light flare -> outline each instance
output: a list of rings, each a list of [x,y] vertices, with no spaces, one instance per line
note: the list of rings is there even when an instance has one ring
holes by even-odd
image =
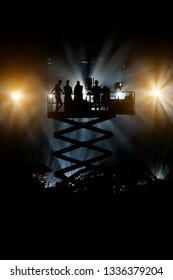
[[[11,93],[11,96],[14,101],[18,101],[21,100],[21,92],[17,91],[15,91]]]

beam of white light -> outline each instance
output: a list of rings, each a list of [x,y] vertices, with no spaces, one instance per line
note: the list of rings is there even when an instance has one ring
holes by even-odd
[[[156,176],[159,179],[163,180],[167,180],[167,178],[169,174],[170,168],[168,164],[164,164],[163,160],[162,162],[158,162],[151,164],[151,170],[152,174]]]
[[[105,84],[110,87],[111,91],[114,91],[114,83],[116,82],[123,81],[126,71],[126,67],[124,67],[128,58],[130,55],[132,46],[131,43],[127,43],[122,45],[117,49],[116,48],[110,56],[110,51],[112,52],[111,47],[112,49],[112,44],[111,40],[107,42],[103,48],[95,65],[93,68],[93,71],[91,75],[93,77],[97,77],[97,78],[103,86]],[[107,56],[107,59],[103,59],[106,58]]]
[[[153,91],[153,95],[157,97],[159,97],[161,93],[160,89],[156,88],[154,88]]]
[[[80,68],[81,68],[81,59],[83,59],[79,56],[78,58],[78,54],[75,53],[69,45],[65,45],[65,53],[67,58],[68,64],[67,69],[71,70],[70,71],[68,79],[70,80],[70,83],[73,89],[78,79],[80,81],[81,85],[85,86],[85,81],[83,75],[81,74],[83,74]],[[69,73],[65,74],[68,75],[68,74]],[[73,75],[70,74],[73,73]],[[79,49],[78,51],[80,51]]]

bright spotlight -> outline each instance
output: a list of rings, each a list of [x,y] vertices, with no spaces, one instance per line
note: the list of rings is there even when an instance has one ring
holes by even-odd
[[[53,98],[53,94],[51,93],[48,94],[49,99],[52,99]]]
[[[153,89],[153,94],[155,97],[159,97],[161,92],[160,91],[158,88],[154,88],[156,89]]]
[[[12,91],[11,96],[14,101],[19,101],[21,98],[21,93],[19,92],[13,92]]]
[[[114,86],[115,91],[121,91],[123,84],[120,82],[116,82],[115,81]]]

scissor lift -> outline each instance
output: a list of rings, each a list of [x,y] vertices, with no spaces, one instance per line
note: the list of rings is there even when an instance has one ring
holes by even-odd
[[[112,152],[104,147],[97,146],[98,142],[108,139],[114,136],[112,132],[95,126],[96,125],[105,121],[109,120],[113,118],[118,114],[122,114],[135,115],[135,91],[123,91],[120,96],[111,99],[109,108],[107,111],[102,105],[100,110],[96,110],[92,105],[91,97],[78,107],[74,110],[65,112],[64,110],[64,106],[58,111],[56,111],[56,104],[54,96],[47,96],[47,117],[69,124],[69,127],[58,131],[54,132],[54,138],[67,142],[70,144],[68,147],[62,148],[54,152],[54,156],[71,164],[66,167],[61,169],[54,172],[55,177],[59,178],[63,180],[72,181],[76,176],[82,169],[82,172],[96,168],[96,163],[107,158],[112,156]],[[89,150],[95,151],[95,155],[97,152],[99,155],[93,157],[85,160],[81,160],[69,155],[69,153],[80,148],[86,148]],[[82,129],[86,129],[91,132],[92,131],[100,136],[88,140],[80,141],[80,139],[75,139],[72,135],[77,131]],[[72,175],[70,177],[66,175],[69,171]],[[70,132],[70,138],[68,135]]]

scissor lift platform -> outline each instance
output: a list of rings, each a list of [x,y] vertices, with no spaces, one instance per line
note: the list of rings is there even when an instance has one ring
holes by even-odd
[[[112,152],[104,147],[97,146],[96,143],[110,138],[114,136],[112,132],[109,131],[96,126],[99,123],[109,120],[113,118],[118,114],[135,115],[135,91],[127,91],[123,94],[124,98],[112,99],[108,110],[103,106],[101,106],[100,110],[94,108],[92,102],[85,101],[78,107],[69,111],[64,111],[64,106],[61,107],[59,111],[56,111],[56,104],[53,98],[48,97],[47,104],[48,105],[47,116],[49,118],[69,124],[69,127],[58,131],[54,132],[54,138],[70,143],[71,145],[65,148],[58,149],[54,152],[54,156],[62,160],[70,162],[71,164],[64,168],[58,170],[54,172],[55,177],[57,177],[63,180],[67,180],[72,181],[75,177],[75,170],[79,170],[81,168],[83,170],[95,169],[95,163],[108,157],[112,156]],[[69,153],[82,147],[99,153],[99,155],[85,160],[81,160],[73,157],[69,155]],[[87,140],[74,139],[74,137],[68,134],[74,132],[83,128],[98,133],[98,137]],[[65,176],[70,171],[74,173],[69,177]]]

